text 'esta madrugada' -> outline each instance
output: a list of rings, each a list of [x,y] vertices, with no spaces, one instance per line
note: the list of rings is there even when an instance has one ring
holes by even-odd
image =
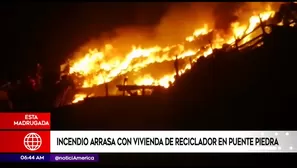
[[[13,124],[16,125],[24,126],[25,125],[32,125],[41,126],[45,126],[49,125],[49,121],[42,120],[38,120],[38,119],[37,115],[25,115],[25,116],[24,120],[14,121]]]

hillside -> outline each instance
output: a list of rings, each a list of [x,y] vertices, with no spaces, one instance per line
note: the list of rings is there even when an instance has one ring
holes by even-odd
[[[296,48],[293,42],[297,35],[296,29],[276,27],[272,34],[267,37],[263,47],[253,50],[241,53],[236,52],[232,53],[225,53],[217,54],[212,57],[204,58],[200,59],[190,73],[184,75],[176,83],[176,87],[173,94],[177,103],[173,103],[179,110],[184,112],[183,126],[188,125],[184,128],[210,129],[208,128],[219,129],[227,128],[232,129],[283,129],[296,128],[293,121],[296,97],[296,81],[293,76],[296,76]]]
[[[64,107],[54,110],[52,114],[53,128],[78,129],[195,129],[293,129],[297,127],[294,124],[294,115],[296,88],[295,90],[296,83],[294,79],[296,71],[295,65],[296,59],[295,55],[296,53],[295,45],[293,41],[297,37],[297,33],[296,29],[290,28],[283,28],[277,27],[265,40],[265,45],[254,50],[243,52],[221,53],[217,53],[205,58],[200,58],[194,66],[191,71],[185,74],[175,82],[175,86],[169,89],[169,93],[165,95],[154,97],[124,97],[94,98],[68,107]]]

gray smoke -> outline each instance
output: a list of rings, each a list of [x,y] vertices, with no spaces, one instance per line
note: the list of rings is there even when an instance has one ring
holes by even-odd
[[[236,15],[236,11],[240,9],[245,3],[246,2],[222,2],[217,4],[213,11],[214,23],[215,23],[214,26],[215,29],[227,31],[230,27],[231,23],[236,21],[240,18],[237,16]]]

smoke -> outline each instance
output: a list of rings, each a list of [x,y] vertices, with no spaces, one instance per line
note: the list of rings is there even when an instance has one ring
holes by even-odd
[[[218,30],[222,30],[226,32],[230,29],[231,23],[238,21],[242,22],[246,22],[252,14],[257,14],[263,11],[268,5],[273,10],[278,10],[279,5],[283,2],[188,2],[186,3],[172,3],[164,16],[160,19],[160,23],[156,29],[157,35],[158,36],[157,41],[165,42],[169,43],[171,42],[176,44],[183,40],[186,37],[192,34],[194,30],[198,28],[202,28],[205,23],[211,28]]]
[[[138,15],[135,22],[131,22],[131,24],[113,29],[109,33],[105,33],[99,37],[90,40],[83,46],[88,46],[93,49],[96,46],[100,48],[104,43],[110,43],[118,49],[122,51],[125,49],[131,49],[131,45],[146,47],[149,47],[157,45],[164,46],[175,44],[177,44],[185,40],[185,37],[191,35],[196,28],[200,28],[206,23],[212,26],[212,11],[216,5],[216,3],[204,2],[197,3],[189,2],[184,3],[179,3],[161,4],[161,7],[154,6],[150,5],[151,10],[145,9],[147,10],[143,11],[139,8],[134,15]],[[151,20],[153,16],[155,21],[148,21],[152,24],[142,24],[145,22],[143,20]],[[80,48],[86,51],[88,47],[84,48]],[[156,8],[162,8],[163,12],[159,9],[153,9]],[[153,14],[158,12],[158,17]],[[147,13],[151,11],[151,14]],[[113,34],[111,35],[105,35],[107,34]]]
[[[236,14],[236,13],[244,4],[244,2],[222,2],[217,4],[213,11],[214,23],[214,28],[219,30],[223,30],[225,31],[229,30],[231,23],[232,23],[238,20],[239,18]]]
[[[151,10],[146,9],[145,12],[136,17],[137,21],[133,22],[128,26],[116,28],[103,34],[98,38],[94,38],[87,42],[82,49],[85,54],[89,48],[99,48],[108,43],[113,45],[119,52],[126,53],[131,50],[132,45],[144,47],[151,47],[156,45],[165,46],[182,43],[188,35],[192,35],[195,29],[202,28],[206,23],[211,28],[222,30],[226,32],[229,30],[232,22],[239,21],[248,21],[248,17],[252,14],[262,10],[269,4],[276,11],[280,3],[270,2],[180,2],[178,3],[172,3],[164,5],[164,3],[160,5],[162,9],[154,10],[154,8],[158,8],[155,3],[150,5]],[[135,15],[142,11],[142,7],[137,9]],[[158,17],[153,14],[158,12]],[[151,17],[155,18],[154,24]],[[144,24],[146,19],[150,21]],[[141,6],[146,7],[146,4]]]
[[[195,29],[200,28],[206,23],[212,26],[212,9],[215,7],[216,3],[204,2],[195,3],[193,2],[183,2],[185,3],[179,2],[181,3],[172,3],[168,9],[166,14],[160,19],[160,24],[155,28],[156,34],[156,41],[162,44],[175,44],[185,40],[185,36],[186,37],[192,34]]]

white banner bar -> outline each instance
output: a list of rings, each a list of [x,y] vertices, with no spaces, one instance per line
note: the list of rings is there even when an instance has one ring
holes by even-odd
[[[297,131],[51,131],[51,152],[56,153],[252,153],[297,153]]]

